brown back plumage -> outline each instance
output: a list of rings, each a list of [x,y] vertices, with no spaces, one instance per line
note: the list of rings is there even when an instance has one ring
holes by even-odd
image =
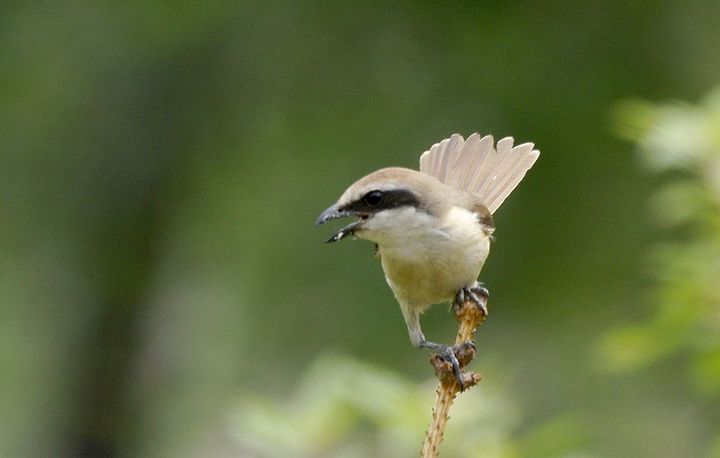
[[[497,141],[497,148],[493,146],[494,140],[492,135],[481,136],[476,132],[465,140],[460,134],[454,134],[449,138],[435,144],[420,157],[420,172],[433,176],[442,182],[455,188],[475,194],[492,215],[522,179],[535,162],[539,156],[539,151],[533,149],[534,143],[524,143],[513,147],[513,137],[507,137]]]

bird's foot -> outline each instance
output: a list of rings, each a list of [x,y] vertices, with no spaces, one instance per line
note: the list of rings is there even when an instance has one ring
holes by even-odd
[[[420,345],[420,347],[429,349],[435,352],[439,358],[448,363],[452,366],[452,370],[456,381],[460,387],[460,390],[463,391],[465,387],[461,368],[471,361],[474,356],[475,346],[473,342],[469,341],[462,344],[452,346],[450,345],[434,343],[434,342],[423,341]]]
[[[464,302],[471,301],[479,307],[484,317],[488,317],[487,301],[489,294],[488,288],[487,290],[482,283],[477,282],[470,286],[460,289],[456,295],[453,307],[457,308],[461,307]]]

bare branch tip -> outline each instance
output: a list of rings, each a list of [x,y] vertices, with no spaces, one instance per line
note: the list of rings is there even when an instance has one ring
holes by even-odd
[[[458,382],[451,363],[436,355],[430,355],[430,362],[439,381],[439,385],[436,391],[437,396],[435,405],[432,411],[432,423],[426,434],[426,439],[421,453],[421,457],[437,457],[439,445],[443,438],[445,428],[449,419],[449,410],[457,394],[478,384],[481,380],[481,375],[473,372],[461,372],[462,385]],[[455,355],[461,368],[466,366],[475,358],[476,350],[473,341],[477,327],[487,318],[487,295],[481,297],[479,302],[469,300],[454,306],[455,317],[459,322],[459,327],[455,345],[456,350]]]

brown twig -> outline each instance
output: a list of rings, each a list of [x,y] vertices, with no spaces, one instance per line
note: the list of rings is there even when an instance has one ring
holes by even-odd
[[[449,417],[449,410],[461,388],[455,377],[452,365],[436,355],[431,355],[430,361],[439,380],[439,385],[436,391],[437,395],[436,401],[432,411],[432,420],[428,430],[421,454],[421,458],[434,458],[438,456],[439,449]],[[483,307],[472,301],[467,301],[454,308],[455,318],[460,322],[455,344],[461,348],[456,354],[461,367],[467,366],[475,355],[475,347],[466,343],[473,341],[476,329],[486,318]],[[481,379],[480,375],[472,372],[462,372],[464,389],[468,389],[478,383]],[[482,301],[487,302],[487,297],[481,296]]]

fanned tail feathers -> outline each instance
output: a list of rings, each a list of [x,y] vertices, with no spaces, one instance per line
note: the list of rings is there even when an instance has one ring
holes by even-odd
[[[420,172],[428,174],[453,187],[476,194],[492,214],[496,211],[533,165],[539,156],[539,151],[533,149],[534,143],[524,143],[513,147],[513,137],[505,137],[497,142],[497,148],[493,146],[494,140],[492,134],[481,137],[477,132],[464,139],[458,133],[434,145],[420,157]]]

